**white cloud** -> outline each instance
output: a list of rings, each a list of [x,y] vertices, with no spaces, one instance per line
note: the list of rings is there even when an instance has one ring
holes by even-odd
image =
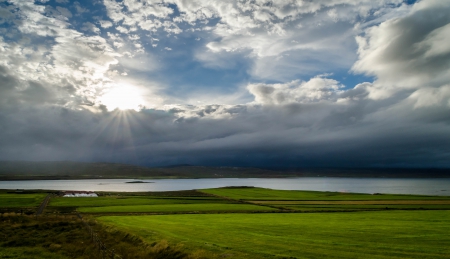
[[[441,106],[446,107],[450,107],[450,85],[445,85],[439,88],[429,87],[424,87],[419,89],[414,92],[408,97],[408,101],[413,101],[415,109],[425,107]]]
[[[101,19],[100,24],[101,27],[106,29],[111,27],[113,26],[112,22],[103,20],[102,21]]]
[[[27,41],[9,42],[2,39],[1,44],[3,50],[0,55],[8,75],[15,78],[20,82],[17,86],[22,92],[21,97],[28,91],[33,89],[47,92],[49,104],[76,108],[81,104],[88,104],[93,105],[97,102],[99,90],[110,87],[111,79],[106,76],[110,66],[118,62],[116,58],[119,54],[114,52],[105,39],[99,36],[86,36],[79,32],[69,28],[69,24],[65,22],[45,15],[45,10],[43,6],[18,1],[15,6],[20,17],[28,17],[18,23],[18,34],[26,36]],[[84,28],[99,32],[93,24],[85,23]],[[47,37],[44,42],[41,37]]]
[[[265,84],[261,83],[248,85],[249,92],[255,96],[255,102],[260,104],[273,105],[281,105],[293,103],[305,103],[316,102],[325,100],[336,99],[337,95],[341,92],[340,89],[344,87],[335,80],[321,77],[315,77],[306,82],[302,82],[297,80],[284,84]]]
[[[121,32],[126,34],[126,30],[130,27],[136,26],[143,30],[151,31],[155,31],[160,28],[163,28],[167,32],[176,34],[182,32],[175,23],[166,19],[175,11],[162,2],[144,2],[133,0],[128,0],[120,3],[113,0],[104,0],[104,4],[110,19],[117,23],[121,22]],[[129,11],[125,12],[125,7]]]
[[[132,29],[148,31],[153,35],[164,32],[170,35],[183,33],[182,28],[187,28],[184,32],[198,35],[198,30],[209,33],[204,48],[195,51],[196,59],[202,62],[208,67],[222,68],[236,62],[223,59],[234,59],[230,52],[246,53],[252,67],[248,70],[253,78],[285,81],[292,80],[301,76],[308,76],[335,69],[344,69],[350,67],[357,58],[355,51],[357,47],[353,37],[360,31],[355,30],[355,24],[361,22],[387,16],[402,4],[402,0],[385,0],[381,1],[359,0],[287,1],[272,1],[270,5],[263,1],[233,1],[167,0],[144,2],[133,0],[119,2],[112,0],[104,0],[109,18],[117,24],[116,29],[125,35]],[[179,15],[175,13],[172,4],[179,11]]]
[[[418,48],[422,48],[426,49],[424,55],[425,58],[434,58],[448,55],[450,52],[450,44],[448,44],[450,41],[450,23],[445,25],[434,30],[428,34],[424,41],[416,45]]]
[[[118,26],[117,25],[116,30],[124,34],[128,33],[130,31],[128,29],[122,26]]]
[[[354,25],[361,16],[365,17],[373,11],[378,11],[380,15],[384,15],[393,9],[391,4],[398,5],[402,1],[362,1],[275,1],[268,5],[261,1],[244,2],[226,1],[190,1],[188,5],[180,1],[174,1],[185,16],[188,22],[194,22],[195,14],[201,10],[208,10],[221,20],[211,28],[216,38],[206,44],[209,51],[198,52],[196,57],[210,67],[223,67],[222,63],[233,63],[224,61],[221,52],[250,52],[253,65],[249,71],[253,77],[261,79],[290,80],[301,75],[307,75],[316,74],[326,70],[349,67],[358,58],[355,54],[356,45],[353,38],[357,31],[354,30]],[[212,65],[215,60],[218,65]]]
[[[96,26],[93,24],[89,22],[85,22],[82,27],[81,30],[94,32],[95,33],[100,33],[100,29]]]
[[[447,43],[450,39],[448,35],[450,31],[450,17],[446,14],[450,12],[450,5],[442,1],[424,0],[415,4],[405,16],[393,18],[375,26],[370,27],[365,31],[365,35],[357,37],[359,59],[353,66],[354,71],[376,76],[377,78],[371,93],[371,98],[385,98],[391,96],[394,92],[409,89],[414,89],[431,86],[438,87],[450,81],[450,49]]]

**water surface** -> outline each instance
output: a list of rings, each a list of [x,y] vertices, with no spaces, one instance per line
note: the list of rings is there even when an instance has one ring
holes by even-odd
[[[152,183],[137,183],[131,184],[126,182],[132,181],[137,179],[98,179],[76,180],[36,180],[14,181],[0,181],[0,189],[33,189],[56,190],[103,191],[137,192],[140,191],[170,191],[213,188],[228,186],[251,186],[284,190],[304,190],[367,193],[415,194],[430,195],[443,195],[450,196],[450,179],[447,178],[441,179],[381,178],[342,178],[320,177],[303,177],[301,178],[231,178],[207,179],[170,179],[144,180]]]

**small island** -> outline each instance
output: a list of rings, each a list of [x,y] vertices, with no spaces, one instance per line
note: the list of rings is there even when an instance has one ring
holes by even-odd
[[[153,182],[149,182],[137,180],[136,181],[132,181],[126,182],[124,183],[133,183],[131,184],[140,183],[155,183]]]

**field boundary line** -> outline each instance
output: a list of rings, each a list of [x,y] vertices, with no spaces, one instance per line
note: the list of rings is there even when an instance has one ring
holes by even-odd
[[[224,200],[233,201],[238,203],[251,205],[255,205],[259,206],[272,208],[278,210],[278,212],[290,212],[290,211],[294,212],[295,210],[282,207],[279,207],[275,205],[269,204],[263,204],[253,203],[250,201],[239,199],[234,199],[229,197],[216,195],[217,194],[205,193],[219,198],[220,198]],[[202,191],[198,190],[196,190],[200,192]],[[274,213],[273,211],[272,213]]]
[[[44,199],[40,206],[39,207],[36,213],[36,217],[43,213],[44,210],[48,204],[51,197],[51,194],[48,194]]]

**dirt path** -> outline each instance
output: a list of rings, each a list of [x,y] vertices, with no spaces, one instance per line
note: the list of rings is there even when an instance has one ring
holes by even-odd
[[[39,216],[43,212],[49,201],[51,197],[51,196],[49,193],[44,199],[40,206],[39,207],[36,213],[36,216]]]

